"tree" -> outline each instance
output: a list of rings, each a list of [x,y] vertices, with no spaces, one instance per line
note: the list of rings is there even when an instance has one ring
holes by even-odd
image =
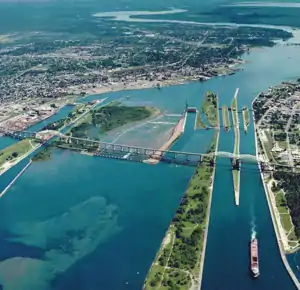
[[[13,152],[12,155],[13,158],[15,158],[19,155],[18,154],[17,152]]]

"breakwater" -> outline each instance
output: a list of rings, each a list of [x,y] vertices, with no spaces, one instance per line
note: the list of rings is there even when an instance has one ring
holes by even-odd
[[[28,163],[16,176],[6,187],[0,194],[0,198],[5,195],[10,188],[18,179],[27,169],[31,164],[32,163],[31,159]]]

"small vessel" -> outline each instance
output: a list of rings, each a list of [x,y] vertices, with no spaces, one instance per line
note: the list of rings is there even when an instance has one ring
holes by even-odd
[[[258,277],[260,273],[259,272],[258,252],[258,242],[256,238],[252,238],[250,245],[250,249],[251,271],[253,275],[254,278],[256,278]]]

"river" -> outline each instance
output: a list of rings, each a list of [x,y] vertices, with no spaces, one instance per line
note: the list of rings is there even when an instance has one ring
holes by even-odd
[[[193,168],[175,165],[160,164],[156,166],[90,157],[56,149],[51,160],[34,164],[25,172],[0,201],[0,280],[5,290],[31,289],[90,289],[119,290],[140,290],[148,270],[193,172]],[[242,165],[240,207],[234,205],[233,183],[229,160],[219,159],[217,164],[203,277],[203,290],[295,289],[292,282],[281,261],[264,191],[256,165]],[[103,95],[110,100],[122,98],[125,104],[138,104],[155,105],[165,113],[181,114],[186,103],[199,108],[205,92],[211,90],[218,92],[221,105],[230,103],[236,88],[240,88],[238,99],[239,106],[250,105],[257,93],[284,80],[291,79],[300,75],[300,47],[279,45],[273,48],[257,49],[244,57],[247,63],[241,66],[245,69],[232,76],[215,78],[203,83],[193,83],[163,88],[110,93]],[[162,141],[171,126],[160,124],[146,124],[121,136],[117,143],[128,143],[147,144],[154,147]],[[203,152],[207,147],[213,132],[203,130],[193,131],[194,116],[189,115],[184,136],[172,147],[183,151]],[[260,249],[261,276],[255,281],[250,278],[248,270],[249,264],[248,245],[253,227],[257,233]],[[254,134],[252,124],[247,135],[241,134],[240,152],[255,154]],[[233,132],[226,133],[221,131],[219,151],[233,151]],[[23,162],[0,177],[2,190],[27,161]],[[109,141],[123,134],[120,129],[104,136]],[[89,96],[87,101],[101,96]],[[294,264],[294,258],[290,255],[289,260]],[[163,117],[170,121],[172,117]],[[174,123],[179,118],[173,117]]]

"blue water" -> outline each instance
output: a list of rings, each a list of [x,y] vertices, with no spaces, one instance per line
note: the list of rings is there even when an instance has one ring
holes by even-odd
[[[175,165],[160,164],[156,166],[90,157],[56,149],[52,160],[33,164],[12,187],[0,201],[0,280],[6,289],[84,289],[133,290],[140,289],[148,270],[193,172],[193,168]],[[240,207],[234,205],[233,183],[229,160],[218,159],[214,187],[202,289],[215,290],[279,289],[290,290],[294,287],[281,261],[260,177],[255,165],[242,164]],[[211,90],[218,92],[221,105],[230,103],[236,88],[240,87],[239,106],[249,105],[257,93],[284,80],[300,75],[300,48],[281,46],[264,50],[257,50],[245,57],[249,62],[243,66],[245,70],[233,76],[216,78],[206,82],[155,89],[105,94],[111,100],[130,95],[131,101],[155,106],[170,113],[182,113],[186,101],[192,106],[199,106],[205,92]],[[193,130],[193,116],[189,115],[187,123],[186,133],[172,148],[201,152],[206,150],[213,131]],[[255,224],[260,247],[261,277],[255,281],[250,278],[248,270],[249,265],[248,246],[253,224]],[[253,127],[247,135],[241,134],[241,153],[254,153]],[[226,133],[221,131],[219,150],[233,151],[233,132]],[[24,165],[20,164],[0,177],[1,188],[27,163],[24,159]],[[157,141],[148,139],[149,147]],[[89,100],[101,97],[92,95]]]
[[[17,142],[16,141],[16,140],[12,138],[6,136],[2,136],[1,138],[0,136],[0,150],[4,150],[3,149],[12,145]]]

